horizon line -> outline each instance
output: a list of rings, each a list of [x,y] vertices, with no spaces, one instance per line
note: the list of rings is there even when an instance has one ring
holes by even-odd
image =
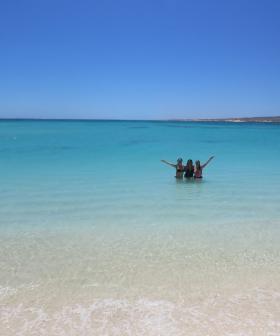
[[[219,121],[242,120],[250,120],[257,119],[255,120],[270,119],[275,119],[280,118],[280,114],[276,116],[260,116],[242,117],[212,118],[177,118],[155,119],[129,119],[107,118],[109,119],[103,118],[50,118],[24,117],[8,117],[6,118],[0,117],[0,121],[56,121],[164,121],[168,122],[173,121],[188,121],[192,122],[207,121]]]

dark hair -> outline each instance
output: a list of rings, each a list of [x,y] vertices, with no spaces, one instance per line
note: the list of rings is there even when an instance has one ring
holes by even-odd
[[[193,166],[193,162],[190,158],[187,162],[187,166],[186,164],[187,168],[192,168]]]

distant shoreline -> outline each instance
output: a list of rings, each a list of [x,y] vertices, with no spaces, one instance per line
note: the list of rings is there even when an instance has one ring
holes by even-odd
[[[230,118],[201,118],[193,119],[195,118],[185,119],[173,119],[173,121],[184,121],[207,122],[227,122],[244,123],[249,122],[268,123],[280,123],[280,116],[274,116],[272,117],[250,117]]]
[[[76,121],[116,121],[139,122],[143,121],[156,122],[219,122],[242,123],[280,123],[280,116],[275,116],[271,117],[251,117],[229,118],[181,118],[175,119],[177,118],[171,119],[98,119],[80,118],[82,119],[76,118],[45,118],[0,118],[0,121],[67,121],[71,122]]]

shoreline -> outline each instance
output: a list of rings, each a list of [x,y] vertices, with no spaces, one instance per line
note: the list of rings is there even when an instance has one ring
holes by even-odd
[[[192,118],[188,119],[173,119],[170,121],[195,122],[223,122],[242,123],[280,123],[280,116],[276,116],[272,117],[253,117],[225,118],[200,118],[196,119]]]
[[[91,118],[0,118],[0,122],[5,121],[53,121],[57,122],[61,121],[65,122],[65,121],[69,122],[82,121],[102,122],[106,121],[121,122],[200,122],[204,123],[205,122],[238,123],[280,123],[280,116],[275,116],[271,117],[267,116],[268,117],[250,117],[228,118],[181,118],[175,119],[177,118],[171,119],[113,119]]]

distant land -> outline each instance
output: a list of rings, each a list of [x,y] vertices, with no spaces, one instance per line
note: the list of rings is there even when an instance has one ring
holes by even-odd
[[[227,122],[244,123],[248,122],[265,123],[280,123],[280,116],[268,116],[266,117],[250,117],[228,118],[185,118],[161,119],[113,119],[77,118],[1,118],[0,116],[0,121],[29,121],[27,120],[36,121],[160,121],[165,122],[165,121],[188,122]]]
[[[235,123],[250,122],[269,123],[280,123],[280,116],[275,116],[271,117],[250,117],[230,118],[199,118],[179,119],[172,119],[170,120],[177,121],[187,121],[206,122],[237,122]]]

